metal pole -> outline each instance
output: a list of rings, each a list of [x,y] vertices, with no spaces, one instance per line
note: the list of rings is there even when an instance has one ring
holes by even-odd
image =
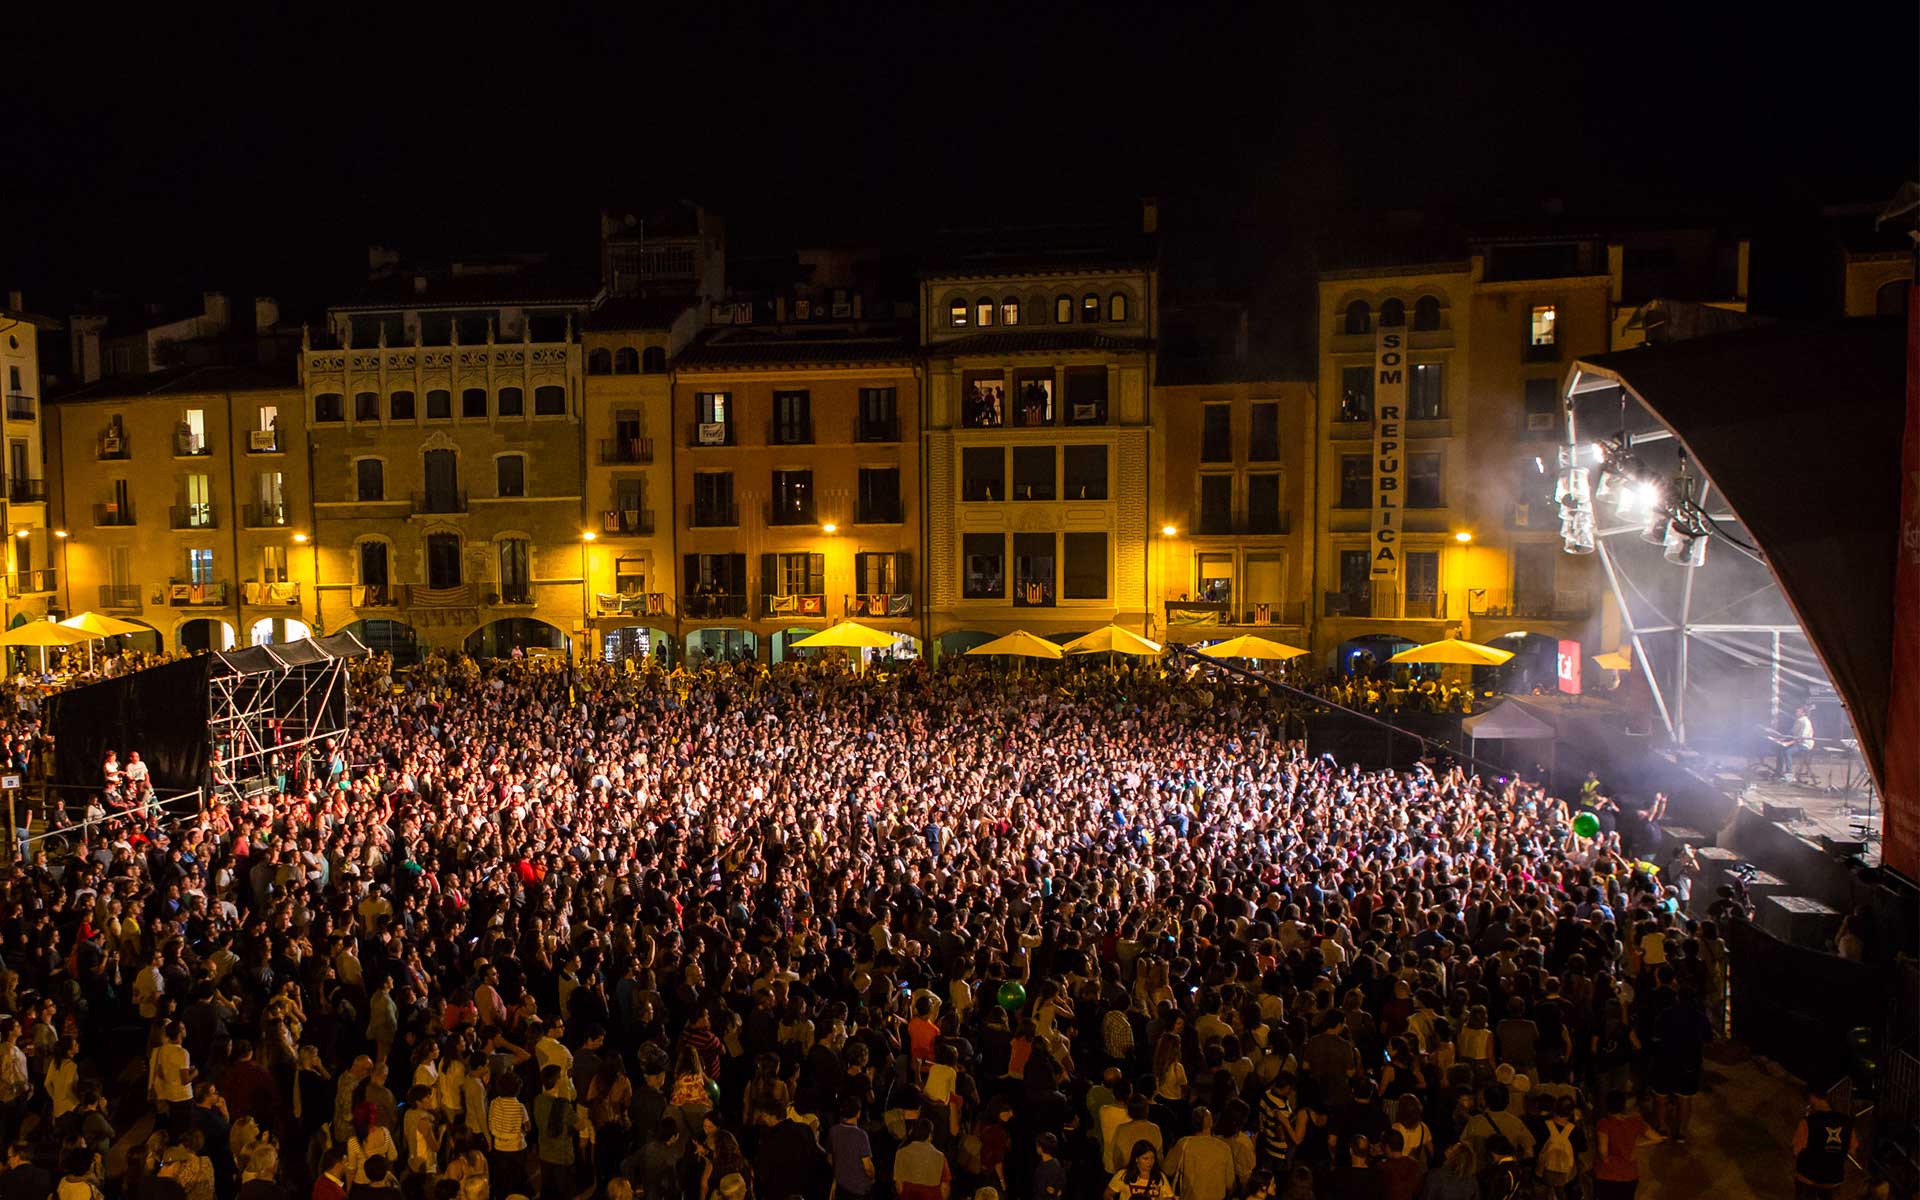
[[[1771,636],[1771,675],[1770,718],[1774,728],[1778,728],[1780,712],[1781,662],[1781,641],[1780,634],[1776,629]]]

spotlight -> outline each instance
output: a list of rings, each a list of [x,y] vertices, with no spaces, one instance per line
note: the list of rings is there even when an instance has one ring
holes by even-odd
[[[1681,516],[1675,516],[1669,524],[1664,539],[1664,556],[1669,563],[1690,567],[1704,566],[1707,549],[1707,536],[1705,531],[1685,524]]]

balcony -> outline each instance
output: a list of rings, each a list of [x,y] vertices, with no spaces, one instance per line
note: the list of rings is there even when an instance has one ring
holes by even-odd
[[[93,523],[95,527],[104,528],[131,527],[135,525],[134,509],[130,500],[125,502],[99,503],[93,504]]]
[[[417,515],[434,514],[459,514],[468,512],[468,496],[466,490],[415,492],[411,494],[412,511]]]
[[[215,511],[211,503],[197,503],[170,506],[170,528],[177,530],[200,529],[211,529],[217,527],[217,519]]]
[[[767,512],[768,525],[780,527],[807,526],[817,524],[815,505],[810,499],[804,503],[796,505],[792,504],[770,503]]]
[[[1386,588],[1375,589],[1368,583],[1324,593],[1323,615],[1383,619],[1424,620],[1443,620],[1447,618],[1447,601],[1444,593],[1416,593],[1403,596],[1397,591]]]
[[[36,410],[34,397],[19,392],[9,392],[6,397],[6,416],[7,420],[30,421],[34,419]]]
[[[273,582],[247,581],[241,585],[243,603],[253,607],[297,607],[300,602],[300,583],[287,581]]]
[[[40,569],[5,575],[7,598],[15,600],[31,595],[51,593],[58,589],[58,572],[52,568]]]
[[[353,608],[389,608],[398,606],[398,597],[395,589],[386,584],[356,584],[350,591],[350,598]]]
[[[46,502],[47,498],[47,487],[44,479],[14,476],[9,476],[7,480],[7,492],[9,501],[18,504]]]
[[[768,618],[818,619],[826,615],[825,594],[766,594],[762,596],[761,617]]]
[[[814,439],[812,421],[808,419],[777,422],[769,424],[768,441],[769,445],[811,445]]]
[[[1354,617],[1371,617],[1375,615],[1372,606],[1372,590],[1369,583],[1360,583],[1335,591],[1324,592],[1322,614],[1329,617],[1349,616]]]
[[[1447,615],[1447,598],[1445,593],[1428,593],[1418,594],[1409,592],[1404,598],[1401,615],[1408,619],[1429,619],[1444,620]]]
[[[735,425],[731,420],[721,422],[696,422],[691,426],[688,445],[695,448],[731,446],[736,445]]]
[[[893,418],[875,419],[862,418],[857,422],[855,438],[858,443],[898,443],[901,439],[898,417]]]
[[[1207,625],[1260,627],[1277,626],[1304,626],[1306,622],[1305,602],[1245,602],[1245,608],[1238,608],[1229,600],[1202,601],[1168,601],[1165,606],[1168,626],[1202,626]]]
[[[100,461],[121,461],[131,459],[129,442],[124,433],[117,431],[110,431],[99,438],[96,447],[96,458]]]
[[[277,429],[249,430],[247,450],[247,454],[278,454],[284,451],[280,443]]]
[[[649,438],[612,438],[600,440],[599,460],[602,465],[647,465],[654,461],[653,439]]]
[[[717,593],[709,592],[683,596],[681,602],[682,615],[687,618],[701,620],[730,619],[744,619],[747,614],[747,597],[743,594]]]
[[[227,602],[227,585],[225,581],[210,581],[198,582],[191,580],[170,579],[168,586],[168,604],[172,607],[213,607],[224,606]]]
[[[856,617],[873,619],[909,617],[914,613],[912,593],[895,592],[849,594],[845,598],[843,615],[850,618]]]
[[[136,584],[101,584],[98,589],[98,605],[104,609],[138,609],[142,607],[141,587]]]
[[[500,584],[498,590],[488,595],[490,603],[512,606],[530,606],[534,604],[531,583],[524,581]]]
[[[1575,589],[1510,592],[1505,590],[1473,588],[1468,591],[1468,611],[1470,616],[1494,619],[1557,620],[1569,621],[1587,619],[1592,613],[1592,594],[1587,590]]]
[[[287,505],[283,502],[256,502],[246,506],[244,511],[245,527],[251,529],[260,529],[282,527],[288,525],[288,514]]]
[[[191,433],[179,432],[174,435],[174,457],[211,457],[211,447],[204,439]]]
[[[1012,607],[1055,607],[1055,595],[1052,580],[1015,578],[1012,595]]]
[[[655,517],[652,510],[640,509],[606,510],[602,513],[603,533],[608,535],[651,536],[655,533]]]
[[[690,505],[689,511],[689,526],[693,528],[716,528],[737,527],[739,523],[737,505],[729,501]]]

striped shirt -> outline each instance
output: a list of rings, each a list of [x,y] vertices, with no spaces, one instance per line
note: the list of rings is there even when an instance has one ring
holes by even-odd
[[[493,1148],[499,1151],[523,1151],[526,1147],[527,1109],[518,1099],[510,1097],[496,1097],[491,1103],[488,1110],[489,1130]]]

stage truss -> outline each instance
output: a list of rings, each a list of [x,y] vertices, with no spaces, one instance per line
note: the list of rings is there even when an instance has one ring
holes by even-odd
[[[212,796],[236,801],[273,782],[279,774],[292,775],[312,746],[344,737],[349,725],[347,658],[314,653],[311,642],[278,647],[263,646],[223,656],[209,679],[209,737]]]

